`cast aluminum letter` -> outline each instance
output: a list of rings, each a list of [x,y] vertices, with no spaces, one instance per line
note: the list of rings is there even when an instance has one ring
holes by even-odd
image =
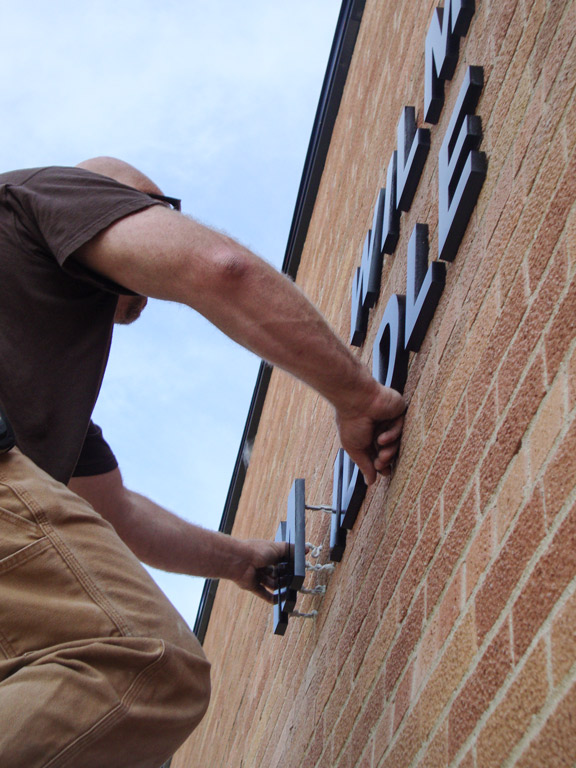
[[[424,118],[427,123],[437,124],[444,102],[444,81],[452,78],[458,60],[459,50],[459,38],[466,35],[475,9],[474,0],[445,0],[444,8],[436,8],[433,13],[425,44],[425,81],[424,104]]]
[[[446,266],[437,260],[428,265],[429,246],[428,241],[428,226],[424,224],[416,224],[409,242],[407,257],[407,287],[405,317],[405,349],[418,352],[428,329],[444,287]]]
[[[298,590],[302,587],[306,573],[305,554],[305,479],[295,479],[288,499],[287,518],[286,522],[281,522],[276,535],[276,541],[286,542],[292,547],[286,575],[286,584],[281,583],[275,592],[274,617],[273,633],[283,635],[287,628],[289,613],[294,610]]]
[[[438,171],[439,195],[438,210],[439,258],[448,261],[454,260],[471,215],[476,203],[486,175],[486,157],[484,153],[476,151],[481,139],[481,122],[479,117],[471,114],[476,106],[483,86],[483,71],[481,67],[471,66],[467,69],[439,154]]]

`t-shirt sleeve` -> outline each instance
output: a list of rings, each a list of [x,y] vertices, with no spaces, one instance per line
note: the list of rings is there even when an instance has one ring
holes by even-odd
[[[79,248],[116,221],[126,216],[154,205],[164,204],[142,192],[108,177],[79,168],[49,167],[36,170],[20,185],[10,185],[8,192],[14,206],[18,208],[18,221],[32,239],[43,246],[43,250],[53,256],[63,269],[75,277],[95,283],[106,289],[116,292],[118,287],[104,277],[91,272],[69,257]]]
[[[118,463],[112,450],[104,438],[100,427],[94,424],[91,420],[87,433],[78,462],[72,476],[79,477],[94,476],[110,472],[118,467]]]

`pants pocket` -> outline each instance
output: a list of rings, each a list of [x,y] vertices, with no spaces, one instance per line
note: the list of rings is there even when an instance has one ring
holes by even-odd
[[[7,657],[20,655],[63,643],[90,638],[120,636],[120,632],[104,611],[91,598],[56,550],[49,538],[43,537],[0,562],[0,642]]]
[[[0,482],[0,650],[8,658],[39,650],[56,644],[89,638],[117,636],[121,634],[112,620],[93,599],[86,584],[82,583],[81,573],[75,573],[35,519],[33,511],[10,486]]]
[[[12,556],[20,550],[25,549],[43,537],[43,533],[33,515],[13,489],[3,483],[0,483],[0,565],[4,559]]]

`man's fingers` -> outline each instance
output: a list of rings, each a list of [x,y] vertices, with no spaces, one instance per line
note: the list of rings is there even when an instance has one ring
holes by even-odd
[[[388,396],[389,400],[388,405],[388,413],[393,418],[401,416],[406,412],[408,405],[405,397],[396,390],[392,389],[387,389]]]
[[[266,590],[263,586],[258,584],[254,587],[252,591],[259,597],[265,601],[270,604],[274,604],[274,597],[273,593]]]
[[[389,444],[384,447],[379,449],[375,458],[374,463],[375,468],[379,473],[392,462],[393,462],[397,455],[400,445],[399,439],[394,442]]]
[[[396,441],[400,436],[402,432],[404,419],[402,415],[396,419],[392,421],[382,423],[377,429],[376,443],[377,447]]]
[[[272,590],[276,589],[278,584],[280,580],[276,579],[271,576],[263,575],[260,579],[261,584],[268,589]]]
[[[372,457],[370,456],[368,451],[363,452],[357,451],[349,451],[350,459],[358,466],[364,477],[366,484],[370,485],[376,481],[376,471],[373,462]]]

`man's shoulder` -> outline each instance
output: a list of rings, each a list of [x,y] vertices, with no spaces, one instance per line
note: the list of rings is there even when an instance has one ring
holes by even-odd
[[[83,169],[72,166],[66,166],[52,165],[46,166],[8,171],[0,174],[0,185],[4,184],[19,185],[24,184],[36,176],[49,177],[56,180],[61,179],[63,180],[93,177],[94,173]]]
[[[0,185],[7,184],[11,184],[15,185],[22,184],[35,175],[47,169],[43,167],[38,167],[36,168],[32,168],[9,171],[0,174]]]

